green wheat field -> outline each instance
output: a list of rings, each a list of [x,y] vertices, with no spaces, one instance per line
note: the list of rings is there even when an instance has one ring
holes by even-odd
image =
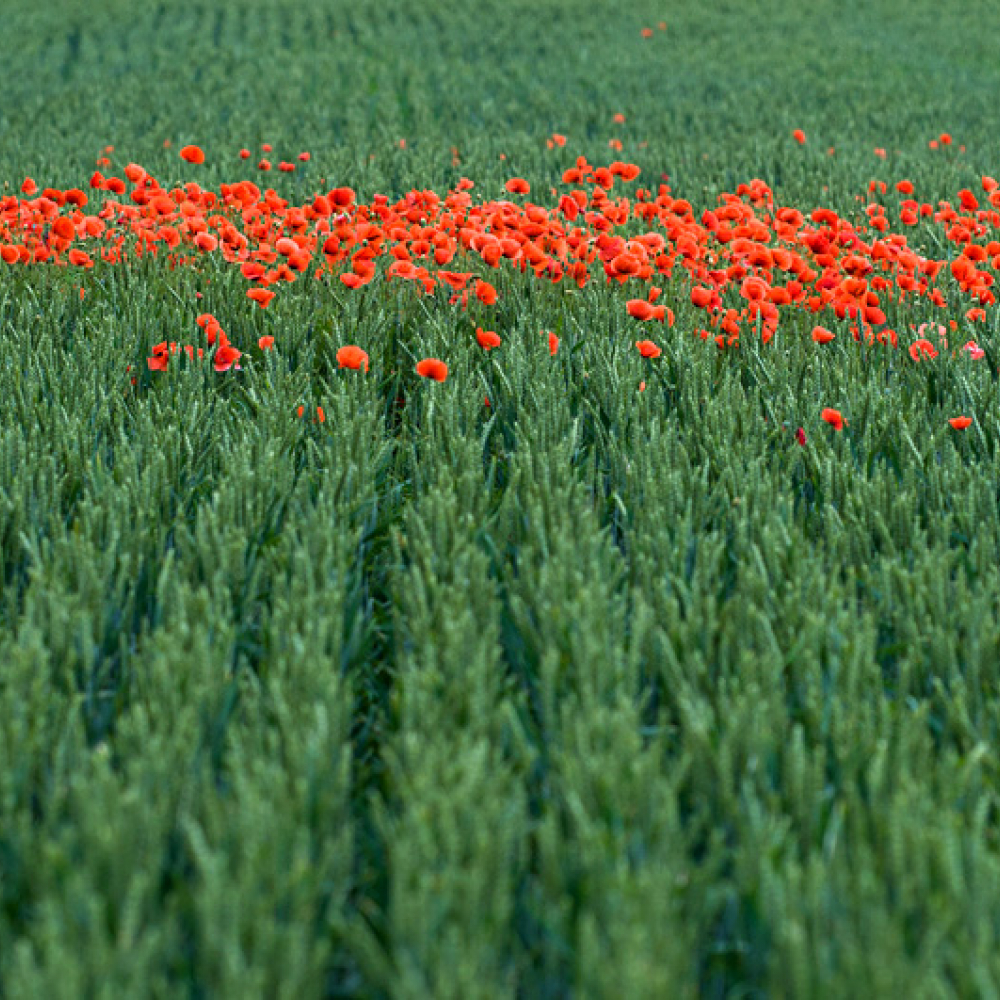
[[[0,998],[737,998],[1000,997],[1000,314],[993,277],[1000,272],[1000,6],[992,2],[579,0],[150,0],[3,0],[0,84]]]

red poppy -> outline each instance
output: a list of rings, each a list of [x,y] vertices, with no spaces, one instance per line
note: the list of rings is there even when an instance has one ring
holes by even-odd
[[[206,158],[201,148],[195,145],[185,145],[180,151],[181,158],[187,162],[194,164],[202,164]]]
[[[972,424],[972,418],[965,416],[959,416],[948,419],[949,424],[956,430],[963,430]]]
[[[275,296],[274,292],[268,289],[259,287],[255,287],[247,290],[247,297],[253,300],[262,308],[266,308]]]
[[[924,357],[932,359],[938,356],[938,352],[931,342],[925,338],[918,338],[909,346],[909,353],[911,357],[915,362],[920,361]]]
[[[348,207],[353,203],[355,196],[355,192],[349,187],[340,187],[334,189],[329,192],[329,199],[334,206],[340,209],[344,209]]]
[[[836,431],[841,431],[847,422],[838,410],[831,408],[824,408],[821,413],[821,419],[833,426]]]
[[[507,181],[505,185],[506,190],[513,194],[526,194],[530,193],[530,186],[528,182],[522,178],[514,177]]]
[[[227,344],[218,348],[215,355],[213,365],[215,371],[220,372],[228,370],[241,355],[240,351],[230,345]]]
[[[481,280],[477,280],[475,291],[476,296],[486,305],[491,305],[495,303],[497,298],[497,293],[495,287],[488,282]]]
[[[476,333],[476,338],[480,346],[487,351],[502,344],[501,338],[493,331],[485,331],[481,328],[477,326]]]
[[[369,358],[367,353],[359,347],[352,345],[347,345],[338,349],[336,357],[339,367],[348,369],[359,370],[363,367],[364,371],[368,372]]]
[[[553,357],[557,353],[560,341],[557,335],[553,332],[548,332],[548,342],[550,353]]]
[[[448,374],[448,366],[442,361],[435,358],[426,358],[417,363],[416,368],[417,374],[425,378],[433,379],[439,382],[444,382]]]
[[[661,348],[652,341],[648,340],[637,341],[635,346],[637,347],[642,357],[652,359],[660,356],[662,352]]]
[[[626,306],[628,315],[641,321],[645,321],[653,318],[656,307],[644,299],[632,299],[627,301]]]
[[[806,143],[806,137],[804,131],[801,129],[795,129],[792,134],[795,141],[802,145]]]
[[[813,330],[811,335],[813,340],[819,344],[826,344],[835,339],[835,335],[829,330],[821,326],[816,326]]]
[[[712,302],[713,294],[711,289],[701,286],[694,286],[691,290],[691,300],[693,305],[699,308],[708,308]]]
[[[259,338],[258,345],[261,350],[267,350],[272,348],[274,343],[274,337],[271,335],[264,335]]]
[[[52,232],[60,239],[69,241],[75,238],[76,231],[72,221],[64,215],[56,218],[52,225]]]

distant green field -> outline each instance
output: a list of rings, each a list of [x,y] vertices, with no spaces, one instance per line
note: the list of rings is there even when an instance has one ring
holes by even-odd
[[[992,2],[743,3],[475,2],[4,0],[0,89],[0,998],[239,997],[507,998],[996,997],[1000,994],[1000,314],[993,277],[1000,272],[1000,6]],[[446,362],[443,382],[418,362]]]

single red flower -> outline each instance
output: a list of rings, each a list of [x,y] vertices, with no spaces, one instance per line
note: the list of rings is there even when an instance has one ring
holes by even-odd
[[[226,344],[218,348],[215,355],[213,365],[216,372],[222,372],[228,370],[241,355],[240,351],[230,345]]]
[[[627,301],[626,306],[628,315],[641,321],[645,321],[653,318],[656,307],[644,299],[632,299]]]
[[[836,431],[841,431],[847,422],[838,410],[831,408],[824,408],[821,413],[821,419],[833,426]]]
[[[635,346],[637,347],[642,357],[651,359],[659,356],[662,352],[661,348],[653,342],[649,340],[637,341]]]
[[[909,346],[909,354],[916,363],[924,357],[933,359],[938,356],[938,351],[930,341],[925,338],[918,338]]]
[[[274,292],[264,288],[259,287],[255,287],[247,290],[247,297],[253,300],[262,308],[266,308],[275,296]]]
[[[338,349],[336,357],[339,367],[348,369],[359,370],[363,367],[364,371],[368,372],[369,358],[367,353],[359,347],[352,345],[347,345]]]
[[[416,370],[420,376],[442,382],[446,380],[448,373],[448,366],[442,361],[435,358],[426,358],[417,363]]]
[[[476,296],[486,305],[491,305],[495,303],[497,298],[497,293],[495,287],[488,282],[481,280],[477,280],[475,291]]]
[[[480,346],[484,349],[488,351],[493,348],[500,346],[502,342],[501,338],[493,331],[485,331],[481,328],[477,326],[476,333],[476,338]]]

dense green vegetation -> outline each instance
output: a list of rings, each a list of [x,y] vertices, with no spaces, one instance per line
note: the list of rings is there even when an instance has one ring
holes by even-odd
[[[996,996],[1000,986],[1000,560],[997,306],[971,331],[958,299],[938,316],[907,303],[888,317],[895,326],[955,319],[957,344],[976,335],[987,359],[912,363],[905,349],[853,341],[847,320],[821,349],[805,314],[770,342],[724,351],[692,334],[700,323],[680,279],[664,284],[678,323],[655,331],[663,355],[644,360],[633,343],[650,332],[624,312],[625,293],[601,280],[566,288],[497,268],[498,304],[473,314],[503,336],[502,350],[481,351],[466,315],[377,280],[359,293],[303,279],[261,311],[232,271],[175,270],[152,258],[87,271],[0,265],[0,997],[377,997]],[[681,3],[311,1],[42,4],[5,0],[0,182],[8,195],[30,174],[40,185],[83,186],[107,144],[116,170],[133,160],[172,184],[189,177],[176,149],[197,142],[207,153],[199,184],[254,178],[261,143],[310,162],[266,181],[290,199],[348,184],[366,199],[475,181],[477,195],[501,198],[509,176],[527,177],[541,198],[578,156],[637,163],[654,190],[662,172],[698,214],[755,177],[784,205],[854,212],[870,181],[909,178],[931,204],[997,171],[1000,10],[993,4],[889,3]],[[146,367],[155,343],[191,339],[206,308],[245,354],[241,372]],[[336,368],[335,350],[360,343],[372,355],[369,374]],[[412,364],[422,356],[448,357],[447,382],[421,381]],[[925,224],[910,241],[945,256],[940,227]],[[839,434],[819,418],[828,405],[849,420]],[[959,433],[947,421],[961,412],[976,421]],[[954,146],[927,149],[946,130]]]

